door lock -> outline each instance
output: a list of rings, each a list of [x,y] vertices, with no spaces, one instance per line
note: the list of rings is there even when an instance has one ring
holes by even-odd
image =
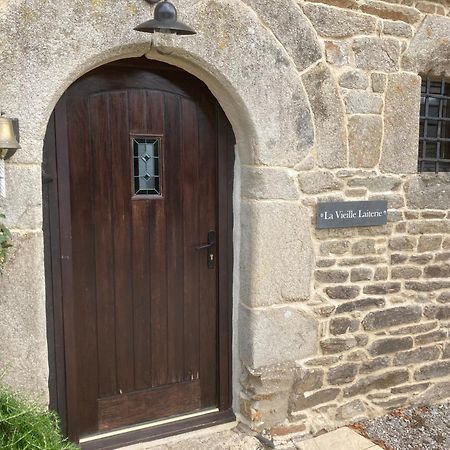
[[[197,252],[198,251],[203,250],[207,250],[207,266],[210,270],[211,269],[215,268],[215,253],[216,235],[215,231],[210,231],[208,232],[207,237],[207,244],[196,247]]]

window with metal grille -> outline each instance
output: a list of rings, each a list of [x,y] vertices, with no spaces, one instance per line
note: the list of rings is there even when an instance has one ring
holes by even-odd
[[[420,133],[419,156],[419,163],[418,170],[421,172],[450,172],[450,80],[441,79],[423,78],[422,83],[420,117]]]

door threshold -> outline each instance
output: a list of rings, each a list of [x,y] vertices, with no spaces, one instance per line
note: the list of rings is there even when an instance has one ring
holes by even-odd
[[[199,411],[194,413],[146,423],[109,432],[94,435],[80,439],[80,446],[82,450],[110,450],[118,448],[165,438],[222,424],[237,420],[232,410],[221,411],[215,408]]]

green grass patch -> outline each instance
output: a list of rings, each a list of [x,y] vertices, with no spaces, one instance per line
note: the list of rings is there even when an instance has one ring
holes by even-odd
[[[57,416],[43,407],[23,399],[4,388],[0,387],[0,450],[78,450],[77,446],[69,442],[62,437]]]

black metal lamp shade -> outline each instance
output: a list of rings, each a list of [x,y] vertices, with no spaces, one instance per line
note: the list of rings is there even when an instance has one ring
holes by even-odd
[[[154,19],[144,22],[133,29],[137,31],[151,33],[158,32],[167,34],[188,35],[196,34],[195,30],[183,23],[177,20],[177,11],[174,5],[169,0],[164,0],[155,6]]]

